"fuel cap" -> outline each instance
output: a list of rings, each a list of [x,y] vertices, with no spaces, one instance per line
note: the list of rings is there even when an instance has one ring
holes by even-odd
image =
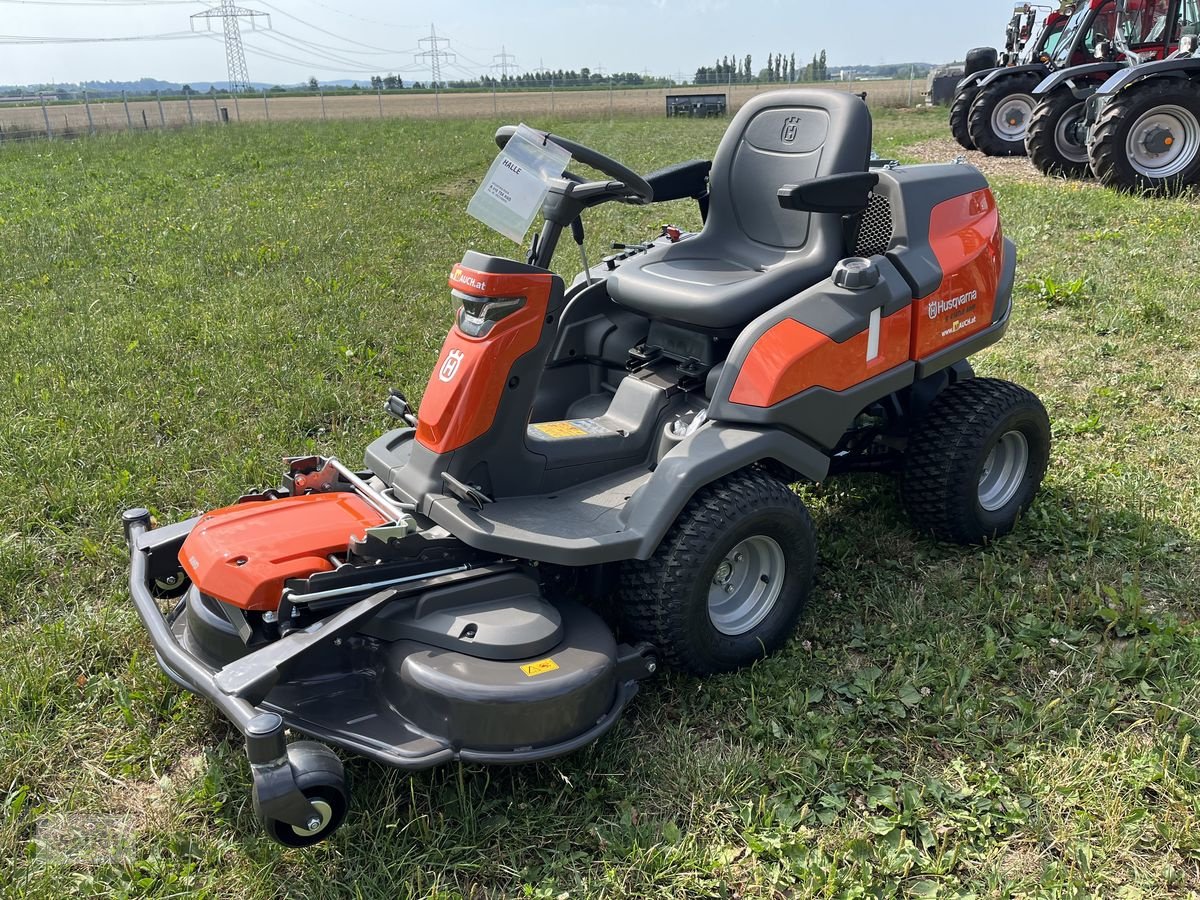
[[[853,291],[868,289],[878,284],[880,279],[880,273],[878,267],[872,260],[860,257],[851,257],[842,260],[836,265],[833,274],[833,280],[836,286]]]

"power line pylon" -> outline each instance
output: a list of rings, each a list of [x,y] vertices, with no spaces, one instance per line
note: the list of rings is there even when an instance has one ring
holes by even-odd
[[[450,44],[449,39],[437,37],[434,25],[431,24],[431,33],[429,37],[419,39],[418,44],[424,49],[415,55],[416,61],[426,61],[430,63],[432,80],[436,89],[441,83],[441,62],[453,63],[457,56],[441,48]]]
[[[206,27],[211,31],[211,20],[218,18],[222,19],[229,86],[230,91],[236,93],[249,92],[250,85],[246,58],[241,36],[239,19],[246,18],[250,20],[252,28],[257,28],[256,18],[263,17],[267,19],[267,28],[270,28],[270,15],[264,12],[236,6],[232,0],[221,0],[220,5],[190,16],[193,31],[197,19],[205,20]]]
[[[516,68],[516,59],[514,55],[507,53],[504,45],[502,45],[502,52],[493,56],[494,62],[491,68],[500,70],[503,77],[507,78],[510,68]]]

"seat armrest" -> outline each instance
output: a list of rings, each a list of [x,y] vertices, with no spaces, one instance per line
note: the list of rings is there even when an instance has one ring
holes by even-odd
[[[784,186],[778,190],[778,202],[782,208],[813,213],[832,213],[842,215],[853,215],[863,212],[869,204],[870,193],[880,180],[876,172],[854,172],[824,176]]]
[[[653,189],[655,203],[688,198],[699,199],[708,192],[708,177],[712,164],[710,160],[692,160],[660,169],[643,176]]]

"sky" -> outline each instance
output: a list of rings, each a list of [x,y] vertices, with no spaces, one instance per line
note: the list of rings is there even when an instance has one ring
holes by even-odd
[[[429,79],[429,70],[413,57],[433,25],[456,57],[443,66],[443,77],[451,80],[487,73],[502,52],[510,54],[516,70],[590,68],[595,71],[635,71],[681,78],[725,55],[752,55],[755,72],[764,66],[769,52],[795,53],[799,63],[825,48],[831,64],[876,64],[918,61],[938,63],[961,57],[969,47],[1001,43],[1013,0],[588,0],[581,2],[467,0],[391,3],[362,0],[238,0],[239,6],[268,13],[255,32],[242,20],[250,80],[291,85],[315,76],[324,82],[393,72],[407,79]],[[195,22],[199,35],[190,34],[190,14],[218,5],[216,0],[0,0],[0,84],[31,84],[152,78],[184,83],[226,80],[226,68],[218,18],[207,35],[203,19]],[[172,34],[171,39],[82,43],[11,43],[16,38],[115,38]]]

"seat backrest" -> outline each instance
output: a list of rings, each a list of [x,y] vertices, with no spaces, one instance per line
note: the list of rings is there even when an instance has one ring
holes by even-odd
[[[795,88],[767,92],[748,100],[731,122],[715,154],[710,175],[710,212],[703,231],[711,238],[729,242],[733,253],[761,257],[765,264],[805,248],[813,237],[820,237],[822,246],[842,239],[842,223],[837,215],[819,215],[784,209],[778,205],[777,190],[784,185],[820,176],[866,170],[869,162],[872,136],[871,116],[860,96],[826,89]],[[814,235],[813,230],[828,230],[828,234]]]

